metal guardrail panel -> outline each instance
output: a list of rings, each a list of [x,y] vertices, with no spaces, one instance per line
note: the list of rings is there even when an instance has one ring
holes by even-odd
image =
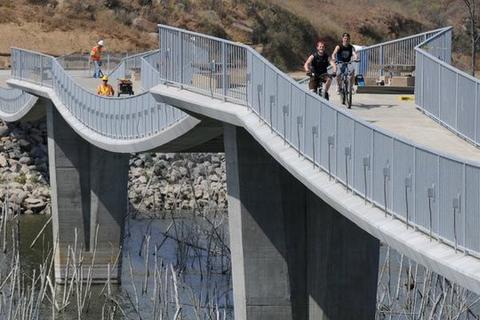
[[[479,253],[480,241],[468,224],[480,225],[479,210],[467,209],[480,207],[479,201],[464,197],[467,186],[475,188],[478,197],[480,182],[479,166],[457,160],[419,146],[356,118],[324,100],[306,91],[251,48],[243,45],[192,32],[166,26],[159,26],[160,48],[160,65],[166,66],[160,74],[161,81],[216,98],[246,105],[303,157],[311,161],[312,165],[320,168],[368,201],[407,222],[406,227],[414,227],[445,242],[474,253]],[[444,31],[449,32],[449,28],[432,31],[366,48],[360,51],[362,72],[378,76],[389,65],[416,65],[417,104],[423,104],[429,113],[448,116],[450,123],[468,123],[471,135],[471,117],[458,117],[458,108],[465,111],[472,98],[463,98],[453,110],[447,107],[452,103],[451,99],[472,88],[463,77],[458,77],[458,89],[451,95],[451,89],[443,94],[441,86],[448,82],[440,80],[440,74],[447,74],[451,79],[450,70],[442,70],[435,60],[422,54],[416,47],[431,38],[435,37],[432,48],[443,61],[451,60],[451,39],[437,36]],[[192,71],[192,81],[184,78],[184,70],[190,66]],[[475,173],[467,179],[465,173],[467,169]],[[459,88],[465,84],[468,89]]]
[[[147,92],[134,96],[118,98],[99,96],[78,85],[57,60],[52,57],[20,49],[13,49],[11,55],[15,57],[13,65],[13,78],[52,88],[69,111],[84,125],[91,130],[109,138],[126,140],[131,139],[139,139],[156,134],[187,115],[170,106],[157,103],[151,94]],[[159,82],[159,71],[154,69],[150,64],[146,63],[142,59],[145,53],[125,58],[113,74],[125,73],[125,69],[142,68],[141,73],[147,86],[151,87]]]
[[[358,119],[324,100],[307,92],[252,49],[246,46],[216,38],[165,26],[159,26],[160,50],[123,61],[123,68],[141,68],[142,87],[148,89],[160,82],[165,82],[212,97],[245,105],[258,115],[269,126],[304,157],[361,196],[400,219],[435,238],[474,254],[480,254],[480,238],[478,231],[480,224],[480,165],[458,160],[419,146]],[[360,67],[369,72],[379,72],[378,68],[388,64],[416,64],[416,103],[434,117],[445,119],[445,125],[461,127],[469,137],[478,137],[478,83],[468,75],[457,73],[448,64],[451,59],[451,29],[446,28],[366,48],[360,54],[364,56]],[[13,49],[13,78],[51,87],[76,118],[92,130],[114,139],[136,139],[154,134],[185,116],[181,111],[166,105],[156,103],[149,93],[127,98],[110,98],[100,97],[79,87],[57,61],[51,57],[23,50]],[[475,89],[475,97],[465,95]],[[431,54],[421,48],[427,44]]]
[[[465,247],[472,251],[480,252],[480,238],[479,234],[480,226],[480,204],[480,196],[479,192],[480,188],[480,171],[478,167],[466,165],[465,172],[466,181],[465,186],[465,206],[464,210],[465,216]]]
[[[458,80],[457,93],[456,91],[457,99],[457,106],[458,110],[457,115],[457,127],[463,128],[463,132],[466,136],[472,140],[476,139],[475,133],[476,115],[478,108],[476,101],[477,89],[478,84],[470,80],[470,79],[462,75],[459,75]]]
[[[391,175],[392,182],[393,206],[392,211],[407,221],[415,222],[415,202],[416,196],[414,186],[416,173],[415,162],[415,148],[404,142],[398,140],[394,140],[393,145],[393,153],[392,157],[393,161]]]

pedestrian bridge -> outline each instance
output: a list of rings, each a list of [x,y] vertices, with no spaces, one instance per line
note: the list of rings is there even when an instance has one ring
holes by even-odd
[[[124,59],[110,75],[113,80],[133,71],[140,76],[137,95],[123,98],[98,97],[93,91],[91,82],[70,69],[65,60],[21,49],[12,49],[12,71],[8,89],[0,88],[0,118],[6,121],[18,121],[37,108],[45,108],[49,132],[49,152],[55,234],[60,243],[56,264],[57,280],[69,275],[64,270],[66,245],[72,243],[72,227],[78,228],[86,251],[97,245],[98,280],[105,276],[105,265],[111,263],[111,243],[119,245],[127,205],[117,200],[126,198],[126,172],[128,168],[128,153],[156,150],[169,152],[226,151],[235,312],[237,319],[316,319],[322,315],[334,319],[373,319],[378,262],[378,239],[419,263],[476,293],[480,293],[480,178],[479,81],[451,66],[451,28],[444,28],[364,48],[360,53],[359,71],[367,76],[383,75],[390,66],[415,66],[415,102],[406,102],[394,95],[355,95],[353,110],[347,110],[335,100],[328,102],[312,94],[248,46],[168,26],[159,26],[160,49]],[[106,231],[96,238],[95,229],[98,225]]]

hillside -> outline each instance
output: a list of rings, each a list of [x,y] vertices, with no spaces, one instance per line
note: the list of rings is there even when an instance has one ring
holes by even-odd
[[[8,53],[11,46],[33,49],[57,55],[88,50],[100,37],[105,39],[108,50],[118,52],[146,50],[158,46],[156,23],[162,23],[186,28],[252,44],[262,44],[263,52],[270,57],[282,68],[294,68],[301,60],[293,57],[303,57],[304,46],[317,38],[315,31],[305,19],[298,18],[287,10],[263,1],[236,1],[202,0],[198,1],[140,0],[126,1],[120,0],[0,0],[0,53]]]
[[[311,48],[315,39],[323,38],[332,46],[342,32],[349,31],[357,44],[369,44],[406,35],[447,24],[456,26],[457,35],[462,34],[464,14],[460,0],[307,0],[185,0],[181,1],[163,0],[0,0],[0,55],[6,56],[12,46],[37,50],[55,55],[88,51],[98,38],[105,38],[108,50],[115,52],[138,52],[158,46],[156,23],[163,23],[220,36],[253,45],[282,69],[298,69]],[[458,37],[459,48],[468,53],[465,37]]]

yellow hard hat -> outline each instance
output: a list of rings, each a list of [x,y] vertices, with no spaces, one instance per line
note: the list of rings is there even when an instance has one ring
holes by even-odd
[[[108,77],[107,76],[103,76],[102,79],[102,81],[108,81]]]

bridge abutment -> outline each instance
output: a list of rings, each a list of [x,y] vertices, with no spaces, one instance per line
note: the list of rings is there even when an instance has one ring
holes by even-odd
[[[127,211],[128,199],[127,195],[129,159],[128,154],[113,153],[97,148],[80,137],[66,122],[54,106],[50,104],[47,109],[48,145],[52,208],[53,233],[55,246],[55,277],[58,282],[63,282],[66,277],[71,277],[75,272],[73,265],[78,268],[76,276],[87,280],[91,268],[91,277],[94,282],[104,282],[108,277],[112,281],[119,281],[120,277],[121,255],[124,221]]]
[[[348,220],[305,187],[273,158],[243,129],[226,124],[224,133],[228,183],[230,228],[235,311],[235,318],[252,320],[261,319],[371,319],[375,318],[379,249],[379,241]]]

